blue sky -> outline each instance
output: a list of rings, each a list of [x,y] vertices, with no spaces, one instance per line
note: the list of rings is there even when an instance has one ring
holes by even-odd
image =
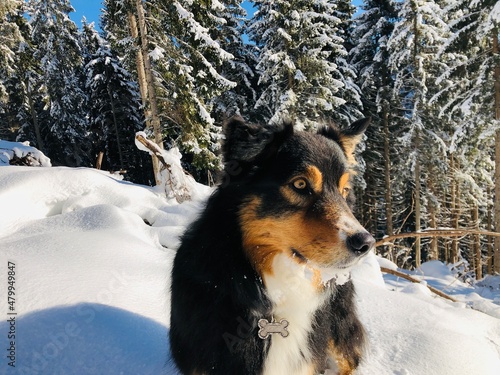
[[[81,20],[84,15],[88,22],[95,22],[96,27],[99,27],[99,17],[102,6],[102,0],[70,0],[70,1],[76,12],[70,14],[71,19],[81,28]],[[252,8],[251,3],[246,1],[242,4],[247,10],[248,13],[253,13],[251,9]],[[362,0],[353,0],[354,5],[358,5],[362,3]]]
[[[75,9],[75,13],[70,13],[70,17],[80,28],[82,16],[85,16],[88,22],[95,22],[95,26],[99,26],[99,17],[101,12],[102,4],[101,0],[70,0],[71,4]]]
[[[102,0],[70,0],[71,4],[75,9],[75,13],[70,13],[70,18],[81,28],[81,20],[84,15],[88,22],[94,22],[97,28],[99,25],[99,18],[102,6]],[[252,4],[246,1],[245,1],[243,5],[248,13],[253,13],[252,8]]]

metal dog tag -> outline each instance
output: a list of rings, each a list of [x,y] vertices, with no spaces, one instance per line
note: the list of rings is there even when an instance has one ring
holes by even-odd
[[[286,319],[281,319],[280,322],[270,322],[266,319],[261,319],[257,322],[260,329],[258,333],[259,338],[266,339],[270,334],[279,333],[283,337],[288,337],[289,333],[286,327],[290,324]]]

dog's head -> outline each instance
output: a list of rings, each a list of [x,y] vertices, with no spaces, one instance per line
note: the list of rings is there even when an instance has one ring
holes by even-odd
[[[316,134],[305,132],[295,132],[291,123],[264,126],[246,123],[240,118],[232,118],[225,126],[226,141],[223,147],[226,169],[227,183],[243,197],[238,212],[245,250],[256,271],[262,275],[273,272],[273,260],[276,255],[288,255],[294,263],[305,264],[314,269],[346,269],[353,265],[374,246],[374,239],[353,216],[350,207],[352,195],[350,183],[351,175],[350,167],[354,160],[354,150],[369,122],[367,118],[353,123],[348,129],[342,130],[333,125],[325,126]]]

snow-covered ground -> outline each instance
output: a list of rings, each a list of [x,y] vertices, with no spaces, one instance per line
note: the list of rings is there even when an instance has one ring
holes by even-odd
[[[203,206],[203,201],[178,203],[163,198],[150,188],[120,181],[108,174],[90,169],[11,167],[0,167],[0,350],[0,374],[176,374],[169,356],[168,330],[169,320],[169,274],[180,234]],[[434,296],[423,284],[412,284],[391,276],[381,276],[379,262],[390,265],[372,254],[352,273],[358,290],[358,305],[361,318],[367,329],[370,341],[365,360],[358,372],[363,375],[495,375],[500,374],[500,296],[498,278],[489,280],[479,287],[472,287],[454,279],[446,266],[438,262],[427,263],[414,275],[467,303],[453,303]],[[8,336],[15,332],[15,368],[8,366],[11,346]],[[200,186],[197,196],[207,197],[210,191]],[[13,300],[7,301],[9,286]]]
[[[50,167],[51,165],[50,159],[43,154],[42,152],[35,148],[30,146],[30,142],[12,142],[0,140],[0,166],[5,166],[10,164],[11,160],[20,159],[24,159],[24,165],[37,166]]]

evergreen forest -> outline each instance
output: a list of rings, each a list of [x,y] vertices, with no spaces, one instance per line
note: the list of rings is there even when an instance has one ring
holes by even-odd
[[[100,24],[85,22],[80,29],[69,17],[74,10],[69,0],[1,0],[0,5],[0,140],[27,141],[51,158],[53,166],[88,167],[123,173],[125,180],[153,186],[158,162],[134,145],[135,133],[144,130],[161,149],[180,148],[184,169],[202,183],[213,184],[221,168],[220,147],[223,122],[235,114],[250,122],[265,123],[291,118],[299,130],[315,131],[319,124],[332,121],[343,127],[364,116],[373,119],[359,153],[356,180],[356,216],[377,239],[377,252],[405,268],[416,268],[424,261],[437,259],[447,263],[465,280],[500,272],[500,203],[494,199],[500,195],[500,67],[498,46],[500,3],[495,0],[364,0],[358,12],[349,0],[264,0],[244,1],[253,4],[256,13],[248,16],[240,0],[103,0]]]

